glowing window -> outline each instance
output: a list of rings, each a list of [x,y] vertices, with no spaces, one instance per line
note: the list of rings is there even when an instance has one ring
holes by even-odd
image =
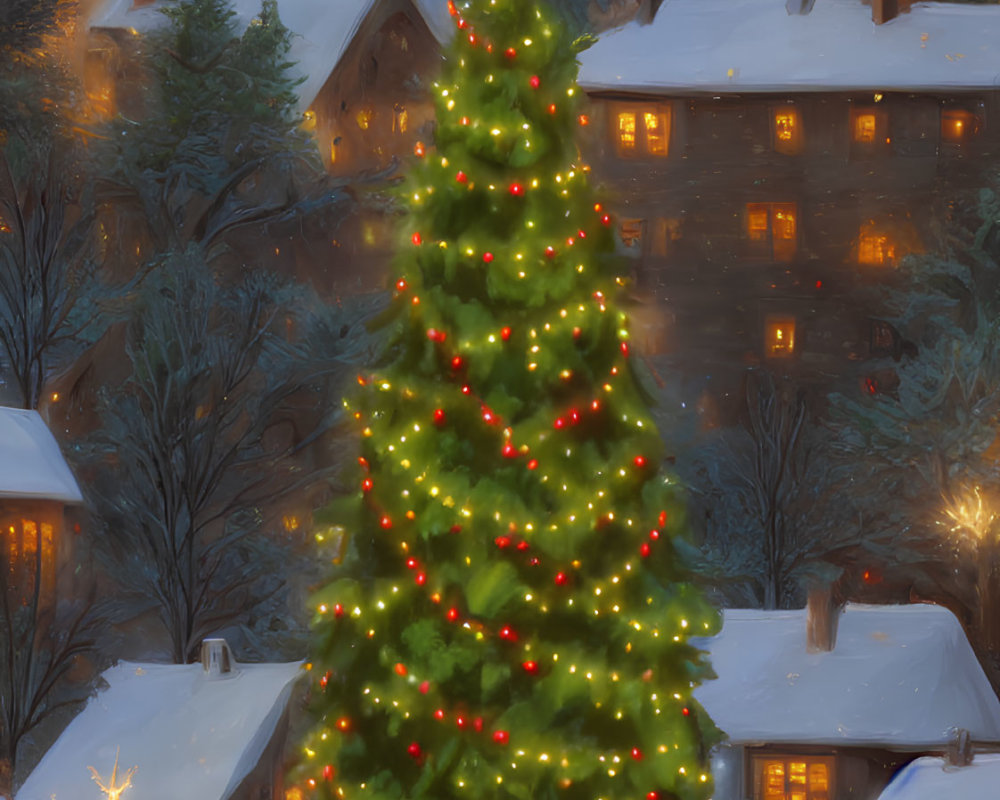
[[[356,116],[356,120],[358,127],[362,130],[368,130],[372,120],[373,114],[372,109],[361,109]]]
[[[800,116],[798,110],[793,107],[782,107],[774,110],[774,147],[775,151],[786,154],[795,154],[801,151],[802,136]]]
[[[668,147],[666,124],[666,114],[656,112],[645,112],[643,116],[646,136],[647,152],[656,155],[666,155]]]
[[[854,141],[861,143],[872,143],[875,141],[876,129],[876,119],[874,114],[863,113],[855,115],[854,126]]]
[[[766,323],[765,330],[765,356],[780,358],[793,355],[795,347],[795,320],[788,318],[769,318]]]
[[[619,154],[628,156],[647,155],[662,157],[668,155],[670,132],[670,110],[668,106],[660,105],[642,105],[635,107],[619,106],[613,117],[615,127],[613,131]]]
[[[637,250],[641,249],[641,245],[645,221],[641,219],[621,220],[620,233],[624,245],[628,248]]]
[[[623,112],[618,114],[618,142],[622,151],[634,151],[636,146],[636,117],[635,113],[629,112]]]
[[[960,143],[974,137],[979,131],[979,119],[973,114],[967,111],[958,109],[946,109],[941,111],[941,135],[942,141],[952,143]]]
[[[55,580],[55,547],[54,526],[48,522],[43,522],[33,519],[12,519],[8,517],[3,526],[6,531],[5,542],[6,553],[10,575],[10,586],[23,601],[27,601],[34,589],[36,575],[40,567],[41,577],[41,592],[44,598],[50,598],[54,592]]]
[[[746,205],[746,235],[753,255],[778,261],[789,261],[793,259],[797,248],[797,208],[795,203],[752,203]]]
[[[404,106],[397,104],[394,107],[392,123],[392,132],[397,133],[405,133],[408,125],[408,114]]]
[[[832,795],[831,791],[833,759],[829,757],[795,756],[762,756],[754,758],[755,786],[753,800],[831,800]]]

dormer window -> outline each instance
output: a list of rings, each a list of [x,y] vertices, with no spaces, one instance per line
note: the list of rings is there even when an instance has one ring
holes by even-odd
[[[795,320],[791,318],[785,318],[769,317],[765,323],[765,356],[769,358],[782,358],[792,356],[795,350],[795,341],[796,327]]]
[[[979,134],[981,122],[979,117],[971,112],[961,109],[943,109],[941,113],[941,140],[946,143],[959,144],[970,140]]]
[[[618,105],[614,117],[614,135],[619,156],[644,156],[648,155],[662,157],[668,155],[670,130],[670,114],[669,107],[664,105]]]
[[[799,112],[794,106],[784,106],[775,109],[773,113],[773,147],[776,152],[791,155],[801,152],[802,144],[802,126]]]
[[[778,261],[789,261],[794,258],[797,247],[797,208],[795,203],[751,203],[746,205],[746,236],[751,256]]]

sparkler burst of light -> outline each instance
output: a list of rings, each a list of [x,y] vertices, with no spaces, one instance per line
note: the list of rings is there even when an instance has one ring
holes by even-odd
[[[116,751],[116,757],[113,769],[107,783],[104,782],[100,775],[94,767],[88,765],[92,778],[105,795],[108,800],[120,800],[123,792],[131,786],[131,778],[137,769],[137,765],[128,769],[123,776],[121,784],[118,783],[118,767],[120,747]]]
[[[951,498],[946,498],[946,503],[943,510],[946,519],[940,523],[948,526],[951,532],[968,531],[978,540],[983,540],[992,528],[993,523],[997,518],[997,514],[984,501],[980,488],[976,485],[972,490]]]

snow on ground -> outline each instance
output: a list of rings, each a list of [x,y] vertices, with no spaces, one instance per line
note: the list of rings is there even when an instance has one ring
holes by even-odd
[[[829,653],[806,652],[806,609],[787,611],[725,610],[723,628],[716,636],[698,641],[708,651],[718,678],[697,688],[694,694],[732,742],[879,744],[884,746],[937,747],[949,743],[958,727],[969,731],[974,741],[1000,741],[1000,706],[957,619],[949,610],[935,605],[873,606],[849,604],[840,617],[836,647]]]
[[[278,0],[279,15],[284,25],[294,34],[289,60],[296,62],[291,74],[306,78],[297,88],[299,110],[304,111],[311,105],[357,33],[359,27],[378,0]],[[145,33],[164,26],[168,19],[158,10],[164,6],[162,1],[136,7],[133,0],[107,0],[97,5],[89,21],[90,28],[108,28]],[[446,0],[413,0],[415,5],[434,36],[441,42],[447,41],[453,31]],[[244,30],[260,12],[261,0],[233,0],[238,28]]]
[[[727,92],[846,89],[887,90],[993,87],[1000,81],[1000,9],[995,5],[963,5],[931,2],[915,4],[910,11],[878,27],[871,21],[871,8],[856,0],[818,0],[808,15],[788,15],[784,0],[664,0],[651,26],[633,22],[601,36],[593,47],[581,54],[579,84],[588,90],[613,89],[644,91],[671,89],[683,92]]]
[[[0,446],[3,456],[0,460],[0,498],[8,497],[48,499],[70,503],[82,502],[81,492],[51,433],[37,411],[0,407]]]
[[[99,693],[69,725],[16,794],[16,800],[84,800],[102,796],[87,767],[93,767],[105,781],[110,777],[119,748],[118,778],[135,765],[131,787],[124,796],[138,800],[223,800],[256,765],[286,707],[294,682],[302,673],[300,663],[237,665],[238,673],[220,678],[206,678],[201,664],[183,665],[122,662],[102,674],[109,687]]]
[[[878,800],[941,800],[945,798],[952,800],[986,800],[1000,795],[1000,754],[976,755],[971,765],[963,767],[949,766],[946,760],[938,757],[923,757],[915,760],[896,775],[880,796]]]

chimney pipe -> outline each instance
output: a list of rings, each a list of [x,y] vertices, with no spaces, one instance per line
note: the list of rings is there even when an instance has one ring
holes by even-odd
[[[228,644],[224,638],[211,638],[203,640],[201,650],[201,661],[204,674],[209,678],[220,678],[232,675],[235,671],[234,666],[235,662]]]
[[[872,10],[872,19],[875,25],[880,25],[896,17],[899,12],[898,0],[871,0]]]
[[[840,613],[842,609],[841,605],[834,603],[830,586],[825,586],[810,589],[808,593],[806,621],[807,653],[831,652],[835,648]]]

